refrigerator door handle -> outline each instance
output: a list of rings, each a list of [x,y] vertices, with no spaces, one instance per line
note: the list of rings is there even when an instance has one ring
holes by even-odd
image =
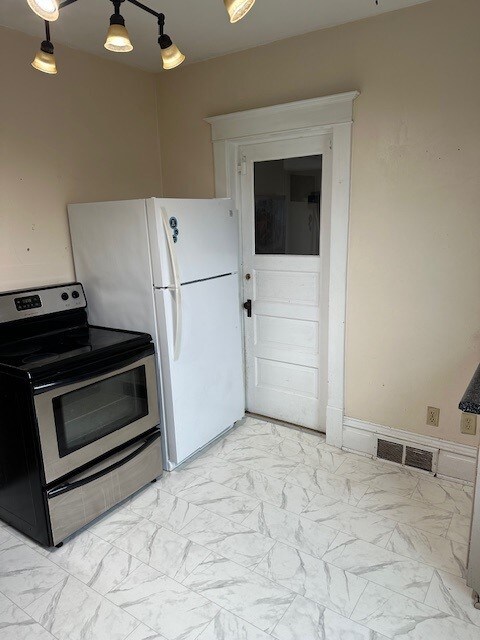
[[[174,343],[174,360],[178,360],[180,353],[182,326],[182,312],[181,285],[179,275],[178,265],[171,232],[168,215],[165,207],[161,207],[162,218],[168,249],[173,278],[173,286],[167,287],[173,293],[175,301]]]

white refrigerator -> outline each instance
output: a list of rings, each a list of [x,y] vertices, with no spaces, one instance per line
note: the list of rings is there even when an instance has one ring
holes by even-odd
[[[241,304],[239,296],[239,256],[238,217],[230,199],[198,200],[152,198],[139,200],[69,205],[68,210],[76,276],[84,285],[87,298],[90,324],[150,332],[156,344],[164,453],[164,469],[171,470],[225,431],[244,415],[245,404],[241,331]]]

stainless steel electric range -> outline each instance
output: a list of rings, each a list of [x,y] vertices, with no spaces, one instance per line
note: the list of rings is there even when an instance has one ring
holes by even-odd
[[[88,325],[85,296],[81,283],[71,284],[0,294],[0,519],[46,546],[59,545],[68,536],[163,473],[154,348],[149,334]]]

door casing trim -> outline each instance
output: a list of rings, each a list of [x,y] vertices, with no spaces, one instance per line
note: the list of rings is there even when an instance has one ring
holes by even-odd
[[[332,138],[332,180],[331,203],[330,266],[328,301],[328,365],[326,431],[327,443],[340,448],[343,443],[343,423],[345,411],[345,341],[347,274],[353,112],[353,102],[360,95],[358,91],[350,92],[217,116],[205,119],[210,124],[214,156],[216,197],[232,197],[241,217],[239,172],[241,168],[239,149],[242,145],[302,138],[320,134],[330,134]]]

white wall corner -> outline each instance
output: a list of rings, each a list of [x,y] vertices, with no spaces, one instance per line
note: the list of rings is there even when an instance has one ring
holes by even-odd
[[[375,457],[376,451],[376,445],[378,437],[384,437],[416,447],[438,450],[438,460],[436,474],[442,477],[464,482],[473,482],[475,475],[477,456],[477,447],[464,445],[445,440],[373,423],[349,417],[343,417],[343,449]]]

